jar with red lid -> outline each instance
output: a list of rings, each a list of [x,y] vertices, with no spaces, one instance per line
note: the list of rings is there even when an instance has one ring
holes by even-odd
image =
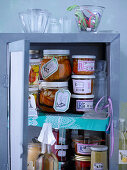
[[[90,170],[91,161],[91,157],[89,156],[83,156],[75,155],[75,170]]]
[[[74,107],[72,109],[74,113],[82,114],[93,109],[93,103],[94,95],[80,95],[72,94],[71,97],[71,105]]]
[[[73,73],[79,75],[90,75],[94,74],[95,68],[95,60],[96,56],[92,55],[74,55],[72,56],[73,60]]]
[[[94,85],[94,81],[95,77],[94,75],[72,75],[71,78],[72,78],[73,86],[73,93],[78,94],[89,95],[93,94]]]
[[[78,155],[91,155],[91,149],[89,149],[93,146],[95,146],[101,144],[101,138],[99,137],[93,136],[95,137],[87,136],[83,138],[83,137],[78,138],[74,140],[75,149],[75,153]]]

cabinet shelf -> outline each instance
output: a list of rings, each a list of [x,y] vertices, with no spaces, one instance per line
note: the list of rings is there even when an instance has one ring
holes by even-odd
[[[82,115],[72,114],[53,114],[43,113],[39,113],[39,116],[37,117],[29,117],[28,120],[28,126],[33,126],[42,127],[43,123],[51,123],[53,128],[57,128],[74,129],[92,130],[95,131],[106,131],[106,129],[108,125],[109,121],[109,117],[104,119],[86,119],[82,118]]]

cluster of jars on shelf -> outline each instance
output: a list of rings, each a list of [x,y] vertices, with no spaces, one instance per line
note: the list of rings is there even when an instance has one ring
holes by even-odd
[[[35,108],[35,106],[42,111],[47,112],[62,112],[71,111],[71,113],[83,113],[92,109],[93,109],[93,101],[94,97],[93,93],[94,89],[94,81],[95,77],[94,73],[95,69],[95,56],[91,55],[73,55],[72,57],[73,61],[72,65],[73,69],[71,69],[71,63],[69,58],[70,52],[69,50],[43,50],[43,57],[40,57],[40,51],[36,50],[30,50],[30,57],[29,80],[29,108]],[[33,101],[35,98],[35,102]]]
[[[98,132],[91,133],[88,131],[81,130],[59,129],[53,129],[53,133],[56,139],[56,141],[54,145],[53,144],[51,149],[53,154],[55,155],[58,160],[59,170],[67,170],[71,168],[71,169],[76,170],[92,170],[99,169],[108,170],[107,157],[107,153],[108,147],[104,145],[105,143],[105,138],[102,134],[98,134]],[[30,143],[28,147],[28,170],[31,170],[30,165],[36,169],[36,161],[38,157],[38,156],[41,152],[41,144],[39,143]]]

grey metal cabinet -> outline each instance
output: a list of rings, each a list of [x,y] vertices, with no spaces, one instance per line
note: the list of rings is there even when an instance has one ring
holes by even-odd
[[[1,113],[0,114],[0,170],[4,170],[8,169],[15,170],[25,170],[27,165],[27,160],[26,162],[27,154],[28,120],[27,116],[28,112],[27,104],[28,92],[28,78],[29,56],[29,49],[38,49],[42,50],[47,48],[48,49],[68,49],[71,51],[71,55],[76,54],[92,54],[96,55],[97,59],[103,59],[107,61],[108,85],[107,94],[112,98],[114,113],[113,117],[114,127],[114,136],[115,140],[113,156],[109,160],[109,169],[112,170],[113,169],[118,170],[118,130],[119,108],[119,78],[120,56],[120,37],[119,33],[115,32],[99,32],[97,33],[85,32],[83,33],[55,34],[26,34],[22,33],[18,34],[0,34],[0,109]],[[110,146],[111,138],[109,134],[109,149],[111,149]]]

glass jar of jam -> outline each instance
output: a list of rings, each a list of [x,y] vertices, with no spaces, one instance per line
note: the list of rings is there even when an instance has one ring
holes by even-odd
[[[91,157],[89,156],[83,156],[75,155],[75,170],[90,170],[91,161]]]
[[[81,138],[81,137],[74,140],[75,149],[75,153],[78,155],[91,155],[91,149],[89,149],[93,146],[95,146],[101,144],[101,138],[97,137],[85,136],[87,137]]]
[[[38,103],[40,110],[47,112],[56,112],[54,108],[53,107],[54,105],[55,95],[58,90],[63,89],[68,90],[68,82],[48,82],[40,81],[39,86],[38,101]]]
[[[43,53],[43,58],[41,62],[40,70],[39,74],[40,72],[40,77],[41,81],[42,79],[46,81],[64,81],[68,80],[69,76],[70,78],[71,72],[71,66],[70,61],[68,57],[70,53],[70,51],[68,50],[44,50]]]
[[[73,60],[73,73],[79,75],[90,75],[94,74],[95,68],[95,60],[96,56],[90,55],[74,55],[72,56]]]
[[[89,111],[93,109],[93,103],[94,95],[80,95],[72,94],[71,99],[71,105],[74,107],[72,109],[74,113],[82,114]]]
[[[95,76],[93,75],[72,75],[71,78],[72,78],[73,86],[73,93],[78,94],[89,95],[93,94],[93,89]]]
[[[99,169],[104,170],[108,170],[107,155],[107,153],[108,147],[104,145],[97,145],[99,146],[95,146],[91,147],[91,152],[92,150],[91,155],[91,170]]]
[[[28,145],[28,150],[27,165],[27,169],[30,170],[31,170],[32,166],[34,170],[35,165],[35,162],[41,152],[41,143],[31,143],[29,144]]]

